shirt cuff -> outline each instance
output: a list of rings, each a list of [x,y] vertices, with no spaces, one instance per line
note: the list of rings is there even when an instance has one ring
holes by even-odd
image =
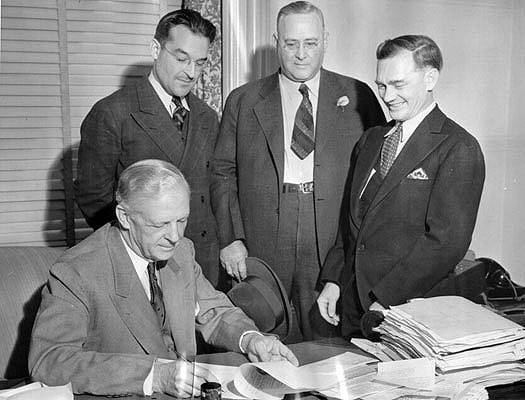
[[[156,361],[157,360],[155,360],[150,371],[145,380],[143,384],[143,391],[145,396],[151,396],[153,392],[153,373]]]
[[[239,347],[241,351],[241,353],[246,354],[246,350],[242,348],[242,341],[247,334],[254,333],[261,336],[265,336],[263,334],[257,331],[253,330],[250,330],[246,331],[240,336],[239,341]]]

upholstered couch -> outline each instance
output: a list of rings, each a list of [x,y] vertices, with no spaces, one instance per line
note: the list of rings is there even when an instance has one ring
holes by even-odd
[[[35,316],[40,303],[40,292],[48,277],[49,268],[64,250],[46,247],[0,247],[0,378],[11,379],[28,376],[27,361],[30,335]]]
[[[49,268],[62,253],[62,249],[43,247],[0,247],[0,378],[14,379],[28,376],[27,361],[29,342],[32,327],[40,302],[40,290],[47,280]],[[457,294],[476,301],[479,294],[485,290],[484,281],[485,270],[482,264],[473,260],[473,254],[468,255],[448,277],[439,283],[429,295],[442,295]]]

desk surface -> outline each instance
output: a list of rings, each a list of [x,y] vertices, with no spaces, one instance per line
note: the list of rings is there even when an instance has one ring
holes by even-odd
[[[300,365],[306,364],[324,359],[349,351],[358,352],[362,352],[353,345],[341,338],[333,338],[310,342],[305,342],[289,345],[299,361]],[[238,366],[249,361],[240,353],[227,352],[223,353],[216,353],[196,356],[199,362],[215,364]],[[99,400],[105,397],[86,395],[75,395],[75,400]],[[173,397],[161,394],[155,394],[150,398],[160,400],[173,400]],[[124,399],[134,400],[139,399],[144,399],[144,397],[136,396],[129,396]],[[318,397],[312,395],[308,396],[301,396],[301,398],[308,399],[317,399]]]

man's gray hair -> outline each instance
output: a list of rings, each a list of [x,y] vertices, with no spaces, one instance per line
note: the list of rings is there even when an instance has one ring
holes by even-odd
[[[120,175],[116,192],[115,197],[118,204],[130,206],[134,199],[148,197],[150,198],[166,190],[172,190],[177,191],[184,190],[190,193],[190,187],[180,170],[170,163],[161,160],[153,159],[146,159],[135,163],[126,168]]]
[[[277,29],[278,31],[279,21],[286,16],[294,14],[303,14],[314,13],[318,15],[321,21],[323,31],[325,27],[323,14],[321,10],[317,7],[311,3],[306,1],[296,1],[283,6],[279,11],[277,17]]]

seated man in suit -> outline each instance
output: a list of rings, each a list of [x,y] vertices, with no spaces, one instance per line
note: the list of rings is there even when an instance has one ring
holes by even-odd
[[[383,42],[377,49],[377,83],[379,95],[389,110],[393,120],[389,125],[371,128],[364,133],[354,150],[343,203],[338,239],[328,255],[321,277],[325,284],[317,301],[321,313],[326,320],[335,325],[340,323],[335,304],[340,301],[343,336],[360,335],[360,319],[365,311],[403,303],[412,298],[423,296],[452,271],[465,254],[469,246],[476,219],[485,176],[484,158],[477,140],[443,113],[436,104],[433,95],[443,63],[440,49],[432,39],[418,35],[407,35]]]
[[[252,321],[238,308],[234,307],[224,294],[215,290],[205,277],[195,260],[192,242],[183,237],[190,210],[190,189],[181,172],[171,164],[158,160],[142,160],[128,167],[120,176],[116,193],[116,224],[107,224],[64,254],[51,269],[49,281],[42,294],[42,301],[33,330],[28,364],[33,378],[49,385],[60,385],[71,382],[75,393],[88,393],[100,395],[150,394],[156,391],[178,396],[198,395],[200,384],[207,380],[207,370],[191,367],[186,360],[196,354],[195,328],[199,331],[206,342],[227,350],[245,352],[251,360],[286,359],[297,365],[297,360],[291,351],[275,338],[261,335]],[[172,359],[168,364],[158,358]]]

